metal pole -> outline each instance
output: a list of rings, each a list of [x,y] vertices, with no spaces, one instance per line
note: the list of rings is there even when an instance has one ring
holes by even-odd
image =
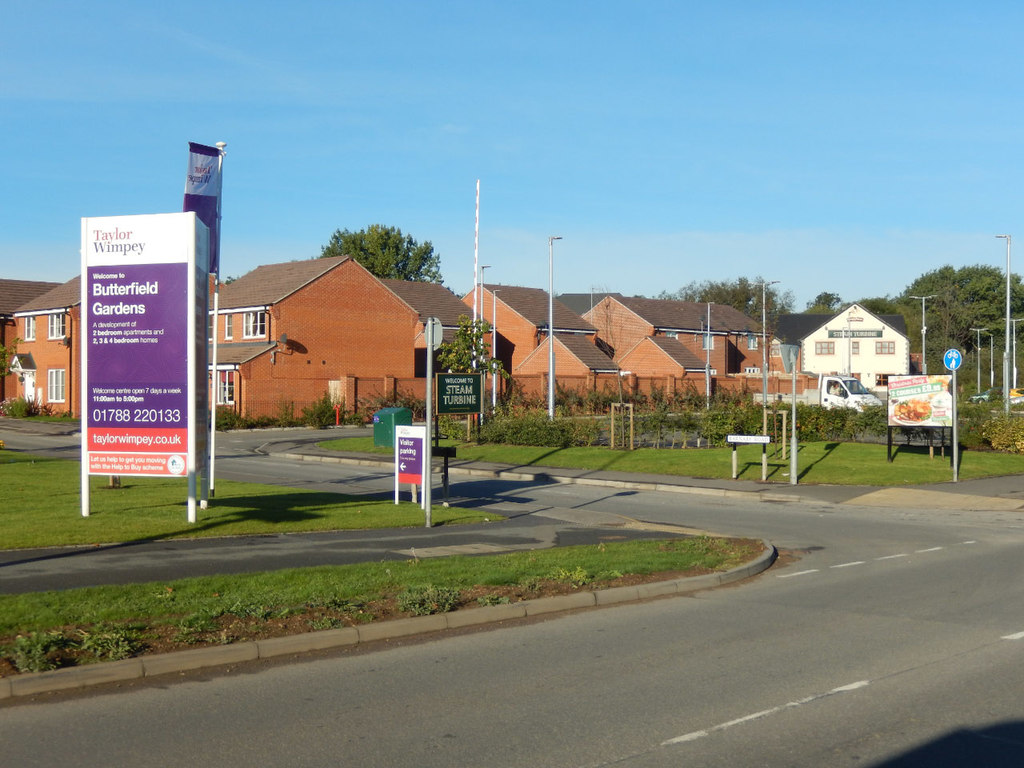
[[[980,393],[981,377],[980,348],[980,333],[989,329],[985,328],[971,328],[968,330],[976,332],[976,352],[977,374],[977,392]]]
[[[548,413],[550,421],[554,419],[555,407],[555,363],[553,329],[553,241],[563,239],[559,236],[550,236],[548,240],[549,244],[549,285],[548,308],[548,339],[549,343],[548,358]]]
[[[1010,409],[1010,346],[1011,314],[1011,234],[996,236],[1006,239],[1006,285],[1005,308],[1005,338],[1003,368],[1003,396],[1004,414],[1008,416]]]
[[[930,295],[926,296],[909,296],[909,298],[921,300],[922,308],[922,374],[927,376],[926,338],[926,330],[925,301],[928,299],[933,298],[937,295]]]
[[[990,388],[994,387],[994,336],[990,331]],[[1008,389],[1004,388],[1004,397],[1008,397],[1007,390]]]
[[[797,435],[797,417],[796,413],[797,403],[796,397],[797,377],[797,366],[794,360],[792,375],[792,398],[791,431],[790,480],[790,485],[796,485],[798,481],[797,454],[798,450]]]
[[[762,377],[763,425],[763,434],[767,434],[767,379],[768,373],[767,369],[768,357],[768,353],[766,341],[766,289],[768,285],[778,284],[780,281],[761,281],[762,291]]]
[[[710,409],[711,386],[710,377],[710,364],[711,338],[711,303],[707,303],[707,322],[704,337],[704,344],[706,356],[705,373],[706,409]]]
[[[493,360],[492,365],[492,411],[496,409],[497,397],[497,372],[499,363],[498,360],[497,348],[496,311],[497,300],[496,296],[499,291],[492,289],[492,347],[491,351]]]

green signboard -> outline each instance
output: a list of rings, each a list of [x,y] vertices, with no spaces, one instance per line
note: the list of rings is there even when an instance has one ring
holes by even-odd
[[[875,330],[860,330],[843,329],[839,330],[828,330],[828,338],[883,338],[883,332],[881,329]]]
[[[444,373],[436,375],[436,397],[438,414],[452,414],[475,413],[480,412],[482,404],[482,375],[478,373]]]

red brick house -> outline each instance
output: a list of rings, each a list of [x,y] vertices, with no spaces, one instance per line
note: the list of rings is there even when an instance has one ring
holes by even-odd
[[[18,320],[14,317],[14,312],[23,305],[52,289],[57,287],[60,283],[50,282],[0,279],[0,346],[9,351],[16,346],[16,342],[21,339]],[[0,401],[21,396],[21,390],[17,375],[13,373],[5,376],[0,374]]]
[[[81,293],[79,277],[76,277],[39,295],[23,304],[13,313],[19,339],[18,350],[11,363],[11,371],[19,383],[17,392],[11,394],[31,400],[58,413],[68,412],[80,416],[80,316]]]
[[[629,364],[637,375],[657,372],[645,371],[639,364],[641,358],[657,365],[666,362],[655,354],[655,346],[634,349],[646,338],[674,338],[698,360],[703,372],[706,356],[710,351],[710,367],[714,376],[726,376],[738,374],[760,374],[761,358],[760,324],[730,306],[671,300],[639,298],[614,294],[606,296],[584,317],[596,327],[600,338],[609,348],[614,358],[622,364],[622,358],[629,352],[638,365]],[[683,369],[689,368],[693,361],[689,357],[680,359]],[[676,348],[661,346],[662,351]]]
[[[415,376],[426,377],[426,341],[424,330],[426,320],[434,316],[440,321],[443,331],[443,342],[448,344],[452,341],[459,326],[459,318],[471,316],[471,310],[458,297],[442,284],[416,281],[406,281],[394,279],[381,279],[382,284],[418,313],[418,320],[415,333]]]
[[[491,339],[492,355],[500,360],[505,370],[515,373],[519,367],[547,338],[549,307],[548,293],[541,289],[495,284],[487,284],[480,287],[482,306],[481,319],[490,324],[495,321],[497,336]],[[570,309],[556,298],[553,302],[553,322],[555,335],[588,337],[593,345],[596,328]],[[473,293],[471,292],[462,299],[471,309],[473,301]],[[556,368],[561,347],[556,346]]]
[[[218,403],[236,409],[242,416],[273,416],[292,406],[297,411],[328,393],[353,411],[361,398],[393,394],[400,380],[415,380],[415,340],[420,321],[419,313],[391,289],[350,257],[335,257],[263,265],[221,288],[217,316],[218,351],[217,355]]]

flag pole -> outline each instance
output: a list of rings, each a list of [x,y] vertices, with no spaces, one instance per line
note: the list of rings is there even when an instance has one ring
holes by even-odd
[[[220,393],[218,363],[219,313],[219,276],[221,216],[221,197],[223,161],[225,153],[226,142],[217,142],[215,146],[219,149],[218,166],[218,187],[216,216],[217,220],[217,257],[213,272],[214,284],[213,307],[212,374],[211,378],[213,387],[210,409],[209,440],[209,495],[212,499],[215,495],[215,465],[216,423],[217,409]]]

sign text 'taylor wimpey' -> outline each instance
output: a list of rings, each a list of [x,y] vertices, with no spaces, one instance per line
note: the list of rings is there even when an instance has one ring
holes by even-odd
[[[93,252],[100,253],[142,254],[145,247],[145,242],[132,242],[133,231],[122,230],[116,227],[112,230],[94,230]]]

